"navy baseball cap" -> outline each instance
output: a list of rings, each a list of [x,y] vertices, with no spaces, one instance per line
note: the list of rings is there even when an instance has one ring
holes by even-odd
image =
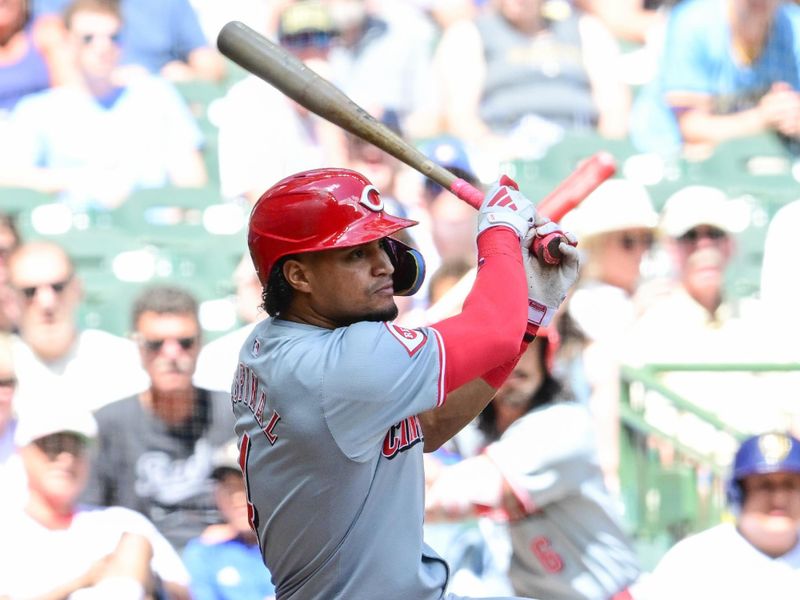
[[[465,146],[460,139],[450,136],[441,136],[421,143],[419,149],[428,158],[437,164],[447,169],[457,176],[471,183],[477,183],[478,179],[473,170]],[[428,191],[435,195],[440,192],[442,187],[427,178],[425,184]]]
[[[463,143],[457,138],[449,136],[442,136],[423,142],[420,146],[420,151],[424,154],[431,160],[443,167],[450,169],[458,170],[468,174],[474,179],[474,176],[467,152]]]

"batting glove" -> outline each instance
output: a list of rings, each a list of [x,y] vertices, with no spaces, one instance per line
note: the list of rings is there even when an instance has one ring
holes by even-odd
[[[522,250],[528,285],[528,334],[534,336],[539,327],[548,325],[566,296],[570,288],[577,281],[579,269],[579,254],[575,247],[577,240],[573,233],[561,231],[557,225],[548,219],[537,216],[536,222],[523,239]],[[543,237],[554,232],[560,232],[570,243],[561,242],[559,246],[561,253],[560,263],[556,265],[547,264],[537,259],[531,248],[535,237]]]
[[[478,235],[490,227],[499,226],[507,226],[516,232],[521,241],[524,238],[534,221],[536,213],[533,203],[520,193],[516,182],[504,175],[499,181],[493,184],[485,196],[479,211]]]

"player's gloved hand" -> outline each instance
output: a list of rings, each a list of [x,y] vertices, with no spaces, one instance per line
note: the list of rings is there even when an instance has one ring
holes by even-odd
[[[524,238],[534,221],[536,213],[533,203],[524,196],[519,190],[516,182],[504,175],[500,180],[492,185],[486,194],[479,211],[478,235],[490,227],[499,226],[506,226],[515,231],[521,240]]]
[[[525,267],[528,284],[528,322],[527,335],[534,335],[540,326],[547,326],[565,298],[569,289],[577,280],[579,269],[579,254],[575,247],[577,240],[573,233],[561,231],[556,223],[537,215],[536,222],[527,233],[522,242],[523,263]],[[535,237],[543,237],[555,231],[560,231],[570,243],[560,242],[559,249],[562,254],[560,263],[556,265],[547,264],[537,259],[531,248]]]

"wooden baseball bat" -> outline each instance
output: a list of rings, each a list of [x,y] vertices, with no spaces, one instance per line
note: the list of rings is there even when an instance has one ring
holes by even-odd
[[[222,53],[249,72],[263,79],[305,108],[386,152],[452,192],[458,197],[478,210],[483,200],[484,193],[429,159],[425,155],[373,117],[335,86],[309,68],[299,59],[243,23],[234,20],[226,24],[218,34],[217,45]],[[611,161],[612,171],[608,172],[609,154],[599,160],[593,157],[584,163],[582,174],[578,178],[568,177],[550,196],[556,195],[555,200],[578,202],[613,173],[613,157]],[[558,245],[564,239],[555,233],[541,240],[536,239],[534,250],[541,259],[551,263],[558,263]],[[558,192],[564,184],[569,188],[566,194]]]

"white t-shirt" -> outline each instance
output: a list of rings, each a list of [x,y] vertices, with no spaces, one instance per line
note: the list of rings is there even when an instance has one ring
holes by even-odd
[[[81,507],[76,513],[69,528],[64,530],[49,530],[22,511],[4,513],[0,519],[0,564],[5,565],[0,571],[0,595],[6,594],[12,597],[34,597],[45,593],[73,579],[88,570],[91,564],[114,550],[124,532],[141,534],[150,541],[153,548],[152,569],[162,580],[187,585],[190,578],[178,554],[148,520],[137,512],[121,507]]]
[[[242,346],[254,328],[256,323],[251,323],[222,336],[204,345],[199,354],[193,379],[196,386],[207,389],[218,391],[230,391],[238,363],[238,357]]]
[[[741,600],[767,599],[772,600],[797,599],[800,588],[800,543],[784,556],[774,559],[759,551],[740,535],[733,524],[725,523],[683,540],[666,553],[648,580],[646,599],[651,600],[706,600],[710,599]]]
[[[40,359],[26,343],[16,336],[13,347],[15,368],[19,383],[15,406],[20,415],[31,409],[36,411],[36,398],[46,394],[51,397],[55,390],[62,395],[71,394],[66,400],[81,403],[83,409],[92,411],[113,401],[139,393],[148,387],[149,379],[141,364],[141,359],[136,344],[131,340],[99,330],[89,329],[79,332],[74,344],[62,358],[46,362]]]

